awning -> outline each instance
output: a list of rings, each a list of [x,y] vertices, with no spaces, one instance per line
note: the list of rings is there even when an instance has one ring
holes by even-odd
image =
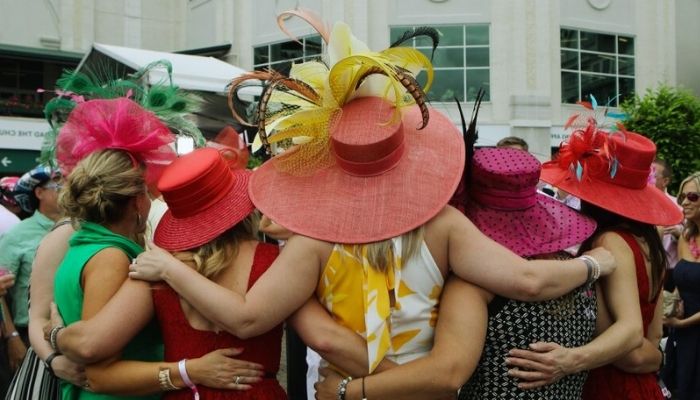
[[[233,118],[227,106],[226,87],[231,80],[247,71],[215,58],[194,55],[171,53],[131,48],[95,43],[78,66],[78,70],[86,69],[96,71],[107,71],[117,76],[125,76],[145,67],[154,62],[165,59],[171,63],[173,84],[181,88],[197,92],[205,101],[202,111],[195,116],[196,122],[206,137],[210,138],[226,125],[232,125],[240,132],[241,128]],[[148,75],[148,84],[154,84],[167,80],[167,72],[161,68],[153,68]],[[240,96],[245,100],[249,101],[260,92],[260,88],[251,88],[247,96]]]
[[[27,59],[35,61],[38,60],[63,62],[74,63],[79,62],[84,55],[81,53],[64,51],[44,48],[39,48],[19,46],[6,44],[0,44],[0,55],[11,58]]]
[[[234,78],[246,72],[245,70],[212,57],[162,52],[109,45],[95,43],[90,53],[99,52],[134,70],[140,69],[155,61],[166,59],[171,62],[173,67],[172,76],[174,84],[184,89],[217,93],[223,94],[228,83]],[[162,69],[153,69],[149,74],[149,83],[156,83],[167,79],[167,73]],[[87,62],[90,57],[89,53],[84,61]]]

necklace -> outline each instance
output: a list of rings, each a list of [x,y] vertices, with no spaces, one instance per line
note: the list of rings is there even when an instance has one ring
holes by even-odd
[[[689,247],[691,254],[694,259],[696,259],[700,258],[700,248],[698,248],[698,246],[696,242],[696,237],[692,237],[689,241]]]

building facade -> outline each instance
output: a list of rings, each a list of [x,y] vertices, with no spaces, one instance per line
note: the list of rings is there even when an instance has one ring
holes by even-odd
[[[700,80],[696,72],[700,63],[700,52],[698,46],[700,4],[694,0],[291,0],[27,0],[20,2],[1,0],[0,22],[5,27],[0,33],[0,46],[17,46],[62,54],[80,54],[88,50],[93,42],[164,51],[176,51],[211,48],[231,43],[230,51],[216,56],[243,69],[273,68],[285,71],[292,62],[317,57],[322,50],[321,40],[307,24],[295,17],[285,21],[290,31],[301,39],[301,44],[292,41],[277,28],[276,17],[279,12],[300,7],[314,10],[327,22],[342,20],[348,23],[357,37],[374,49],[384,49],[399,33],[417,26],[434,26],[441,32],[440,46],[433,59],[436,71],[435,83],[429,94],[432,105],[446,113],[458,124],[459,116],[453,98],[470,102],[480,86],[488,91],[480,116],[480,145],[493,145],[500,138],[513,134],[528,140],[533,153],[545,160],[564,137],[563,123],[579,106],[574,103],[593,94],[599,103],[615,106],[626,97],[661,84],[685,85],[700,95]],[[427,53],[426,43],[419,40],[411,44]],[[29,33],[22,25],[35,20]]]

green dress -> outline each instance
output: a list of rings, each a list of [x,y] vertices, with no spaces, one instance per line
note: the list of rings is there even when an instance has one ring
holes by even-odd
[[[68,251],[55,275],[54,298],[66,326],[77,321],[81,320],[84,293],[81,284],[81,278],[83,269],[88,260],[101,250],[112,247],[118,248],[124,251],[130,259],[135,257],[143,251],[142,247],[125,237],[114,233],[100,225],[88,222],[83,222],[81,228],[70,238]],[[154,319],[128,343],[122,352],[122,359],[127,360],[152,361],[163,361],[163,344],[157,323]],[[136,399],[152,400],[160,398],[160,394],[145,396],[119,396],[98,394],[87,391],[80,387],[61,381],[61,387],[64,400],[103,400]]]

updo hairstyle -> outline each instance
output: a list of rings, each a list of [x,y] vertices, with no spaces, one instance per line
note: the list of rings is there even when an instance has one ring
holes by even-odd
[[[109,149],[95,152],[80,161],[68,177],[66,184],[59,196],[59,204],[75,226],[82,220],[104,225],[121,221],[125,214],[128,202],[133,198],[145,192],[146,188],[143,168],[136,166],[133,158],[127,153],[121,150]]]

